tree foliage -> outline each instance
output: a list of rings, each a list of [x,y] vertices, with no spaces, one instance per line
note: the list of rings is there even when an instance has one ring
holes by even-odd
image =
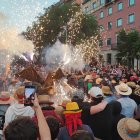
[[[75,4],[76,5],[73,5],[69,3],[63,3],[65,4],[55,5],[48,9],[45,9],[45,11],[43,15],[39,16],[36,22],[33,22],[32,26],[27,28],[26,32],[21,33],[25,36],[26,39],[30,40],[34,43],[35,47],[35,48],[38,52],[42,47],[45,47],[50,44],[54,44],[58,38],[59,38],[61,42],[66,43],[66,41],[74,45],[80,44],[82,41],[93,36],[97,36],[98,34],[98,24],[96,20],[93,16],[89,15],[84,15],[80,10],[80,6]]]
[[[131,60],[135,59],[133,58],[139,59],[140,57],[140,34],[137,30],[133,30],[127,33],[124,29],[120,31],[118,35],[118,40],[117,45],[119,53],[116,55],[121,58],[126,58],[129,65],[131,65]]]

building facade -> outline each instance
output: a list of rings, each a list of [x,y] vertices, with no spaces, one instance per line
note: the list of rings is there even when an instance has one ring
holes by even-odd
[[[91,14],[96,17],[97,20],[100,28],[101,40],[99,41],[99,45],[101,48],[102,53],[104,57],[105,63],[106,64],[113,64],[117,63],[117,57],[116,59],[117,49],[117,35],[120,30],[124,28],[126,31],[130,31],[135,29],[139,31],[140,33],[140,15],[139,17],[140,11],[140,0],[83,0],[82,7],[83,12],[87,14]]]

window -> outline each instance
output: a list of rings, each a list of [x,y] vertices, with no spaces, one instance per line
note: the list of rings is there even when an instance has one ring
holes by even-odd
[[[86,14],[89,10],[88,6],[86,7],[85,8],[85,12]]]
[[[94,3],[92,5],[94,10],[96,7],[96,2],[92,2]]]
[[[112,29],[112,22],[108,22],[108,29]]]
[[[105,2],[105,0],[100,0],[100,5],[103,5]]]
[[[99,27],[100,33],[105,30],[104,29],[104,28],[101,24]]]
[[[128,15],[128,23],[133,23],[135,19],[134,14],[135,13]]]
[[[99,40],[99,46],[102,47],[103,45],[103,40]]]
[[[135,4],[135,0],[129,0],[129,6],[131,6]]]
[[[108,10],[108,15],[111,15],[112,13],[112,7],[109,7]]]
[[[118,3],[117,7],[118,11],[121,11],[123,8],[123,3],[121,2],[119,3]]]
[[[122,18],[118,18],[120,19],[117,19],[117,27],[123,26],[122,25]]]
[[[104,16],[104,12],[102,10],[100,13],[100,18],[103,18]]]
[[[111,41],[112,39],[111,38],[107,38],[107,45],[111,45]]]

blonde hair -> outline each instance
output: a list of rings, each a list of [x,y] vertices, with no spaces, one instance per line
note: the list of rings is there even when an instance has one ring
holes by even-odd
[[[14,98],[19,101],[23,100],[24,96],[25,87],[23,86],[20,87],[16,90],[14,94]]]

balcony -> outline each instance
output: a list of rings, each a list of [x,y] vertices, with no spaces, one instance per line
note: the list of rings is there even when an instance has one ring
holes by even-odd
[[[104,51],[115,50],[113,51],[117,50],[117,43],[113,43],[113,44],[101,47],[101,50]]]
[[[113,50],[117,50],[117,43],[114,43],[110,45],[112,51]]]
[[[105,6],[107,6],[118,1],[119,0],[105,0]]]
[[[83,5],[90,1],[91,0],[83,0],[83,4],[82,2]]]

